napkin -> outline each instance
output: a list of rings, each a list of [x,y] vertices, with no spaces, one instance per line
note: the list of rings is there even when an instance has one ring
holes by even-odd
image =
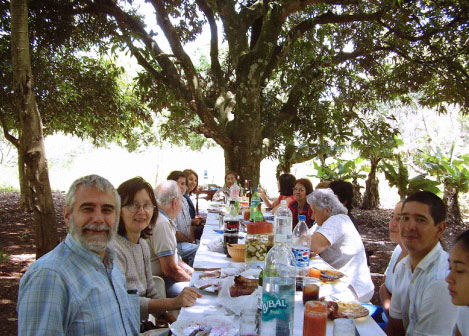
[[[204,243],[207,247],[209,251],[215,252],[224,253],[223,246],[223,236],[219,236],[205,243]]]
[[[224,279],[223,283],[218,295],[217,302],[227,310],[230,311],[236,315],[240,315],[241,311],[247,308],[257,308],[258,303],[261,298],[262,292],[262,287],[259,286],[251,295],[247,295],[236,297],[231,297],[229,289],[234,283],[234,278],[235,277],[231,276]]]

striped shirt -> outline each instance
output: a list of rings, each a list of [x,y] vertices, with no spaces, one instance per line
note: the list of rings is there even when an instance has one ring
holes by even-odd
[[[67,235],[66,240],[58,245],[55,249],[42,257],[32,264],[21,280],[18,297],[18,335],[139,335],[139,294],[127,294],[125,277],[114,263],[114,254],[111,250],[107,250],[103,262],[99,255],[86,248]]]

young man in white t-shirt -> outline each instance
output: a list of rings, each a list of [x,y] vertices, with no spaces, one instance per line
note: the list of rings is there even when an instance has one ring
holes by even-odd
[[[448,293],[445,278],[448,271],[448,254],[443,250],[439,241],[446,227],[445,219],[446,213],[444,204],[439,197],[430,192],[422,191],[409,196],[403,204],[399,226],[401,240],[408,252],[408,256],[401,261],[397,267],[394,277],[389,322],[386,330],[388,335],[394,336],[399,335],[436,335],[447,336],[451,334],[456,317],[456,310]]]

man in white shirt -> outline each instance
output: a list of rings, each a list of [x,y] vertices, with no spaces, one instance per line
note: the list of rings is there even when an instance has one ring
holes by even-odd
[[[409,196],[403,203],[399,228],[401,240],[408,251],[408,256],[403,259],[396,268],[393,284],[393,295],[391,300],[390,317],[386,330],[388,335],[392,336],[399,335],[436,335],[447,336],[451,334],[456,318],[456,308],[451,302],[445,281],[448,270],[448,254],[442,248],[439,240],[445,229],[446,210],[442,200],[431,192],[422,191]]]

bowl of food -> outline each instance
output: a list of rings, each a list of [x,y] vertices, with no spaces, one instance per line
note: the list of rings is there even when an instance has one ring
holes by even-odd
[[[245,244],[229,244],[228,247],[228,252],[232,259],[236,262],[244,262],[245,260]]]

